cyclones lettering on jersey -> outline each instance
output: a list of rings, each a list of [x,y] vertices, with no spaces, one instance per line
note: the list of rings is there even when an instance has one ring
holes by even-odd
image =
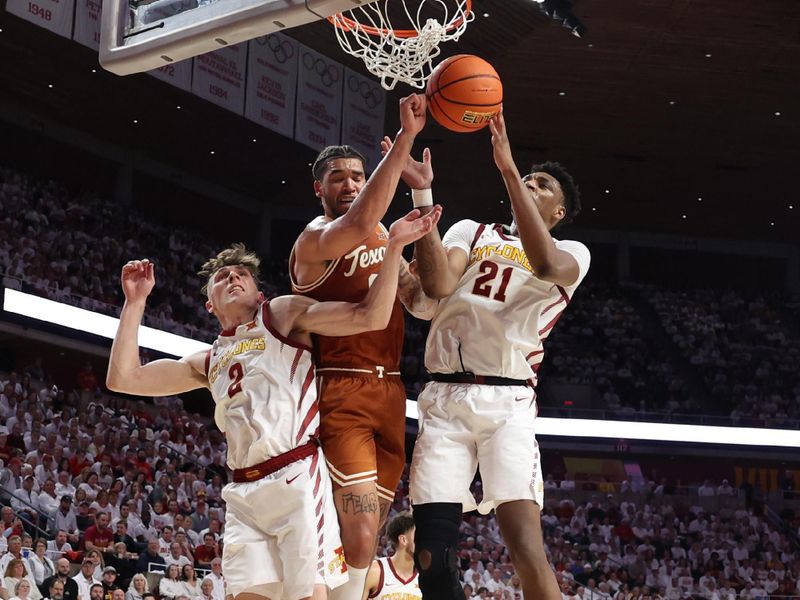
[[[490,245],[476,247],[472,250],[470,258],[470,265],[485,259],[494,255],[499,255],[507,259],[517,263],[533,274],[532,268],[528,260],[524,250],[510,244],[494,244]]]
[[[344,277],[351,277],[355,271],[356,267],[367,268],[376,264],[382,263],[385,255],[386,247],[373,248],[368,250],[366,245],[362,244],[343,257],[346,260],[353,260],[346,269],[344,273]]]
[[[413,594],[407,592],[401,591],[399,592],[384,594],[383,593],[380,597],[381,600],[419,600],[421,596]]]
[[[251,351],[259,351],[263,352],[266,348],[266,340],[263,336],[258,338],[245,339],[238,342],[224,353],[217,361],[215,361],[209,372],[208,377],[210,383],[213,384],[219,375],[220,371],[226,367],[234,357],[243,353]]]

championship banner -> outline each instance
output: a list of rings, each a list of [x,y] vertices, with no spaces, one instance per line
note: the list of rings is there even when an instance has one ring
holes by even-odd
[[[343,66],[326,56],[320,54],[300,43],[299,70],[297,92],[297,115],[294,139],[316,150],[320,150],[329,145],[338,145],[340,141],[341,112],[342,104]]]
[[[99,50],[100,34],[100,23],[102,4],[102,0],[76,0],[73,40],[94,50]]]
[[[194,58],[194,64],[191,91],[196,95],[240,115],[244,113],[244,95],[247,43],[225,47]]]
[[[248,71],[245,112],[246,118],[289,138],[293,138],[299,46],[298,42],[280,33],[275,33],[253,39],[249,42]]]
[[[72,34],[74,0],[7,0],[6,8],[8,12],[66,38],[70,38]]]
[[[369,173],[374,170],[382,158],[380,144],[385,134],[384,121],[385,123],[386,93],[378,82],[365,77],[346,67],[344,73],[344,108],[342,114],[342,144],[352,145],[368,158],[366,168]]]
[[[175,63],[171,63],[162,67],[146,72],[150,75],[185,91],[190,92],[191,88],[193,67],[193,59],[188,59]]]

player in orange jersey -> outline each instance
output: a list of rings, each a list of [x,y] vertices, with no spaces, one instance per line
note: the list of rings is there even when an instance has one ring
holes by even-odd
[[[389,325],[385,330],[343,337],[313,336],[321,414],[320,436],[330,470],[350,581],[333,592],[332,600],[360,600],[374,552],[377,532],[388,511],[404,466],[405,394],[399,370],[403,338],[403,314],[400,301],[416,315],[431,318],[435,304],[423,296],[418,280],[403,262],[400,275],[400,287]],[[399,102],[401,127],[390,150],[367,182],[364,157],[350,146],[327,147],[313,165],[314,190],[325,213],[310,222],[294,244],[289,265],[294,291],[318,300],[359,301],[366,293],[381,267],[387,241],[387,232],[380,222],[393,198],[400,175],[410,159],[410,151],[415,137],[425,124],[425,98],[420,95],[410,95]]]

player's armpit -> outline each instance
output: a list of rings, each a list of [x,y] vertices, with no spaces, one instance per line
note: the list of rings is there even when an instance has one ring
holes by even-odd
[[[426,320],[431,320],[435,314],[438,305],[438,301],[430,298],[424,292],[420,279],[416,272],[416,259],[410,264],[403,260],[401,261],[398,284],[398,297],[409,313],[419,319]]]
[[[367,600],[370,594],[374,594],[380,584],[380,568],[378,560],[373,560],[370,566],[365,584],[365,588],[362,596],[362,600]]]
[[[154,361],[130,370],[121,370],[110,364],[106,383],[109,389],[116,392],[144,396],[165,396],[177,394],[209,386],[205,373],[205,362],[208,351],[200,351],[179,360],[169,359],[162,359]]]
[[[332,221],[320,216],[310,223],[298,238],[295,249],[296,260],[301,263],[314,263],[324,261],[334,260],[344,255],[364,240],[368,238],[377,225],[377,222],[367,222],[363,220],[348,218],[350,212]]]
[[[551,260],[545,265],[539,268],[536,274],[538,278],[563,287],[567,287],[573,285],[578,279],[580,275],[580,270],[578,262],[572,254],[563,250],[556,249]]]

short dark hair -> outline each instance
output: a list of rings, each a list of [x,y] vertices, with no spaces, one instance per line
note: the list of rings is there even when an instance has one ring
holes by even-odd
[[[409,512],[405,511],[398,514],[388,523],[386,530],[387,538],[396,546],[399,540],[399,536],[405,534],[415,526],[413,518]]]
[[[329,146],[322,150],[312,165],[312,173],[315,180],[321,180],[330,161],[339,158],[358,158],[365,167],[367,163],[366,157],[350,145],[341,145],[339,146]]]
[[[560,184],[564,197],[564,205],[566,214],[562,220],[554,226],[554,229],[564,224],[570,223],[579,213],[581,209],[581,200],[580,191],[572,176],[569,173],[559,162],[547,161],[546,162],[532,165],[530,170],[530,174],[537,172],[543,172],[548,174],[555,178]]]

